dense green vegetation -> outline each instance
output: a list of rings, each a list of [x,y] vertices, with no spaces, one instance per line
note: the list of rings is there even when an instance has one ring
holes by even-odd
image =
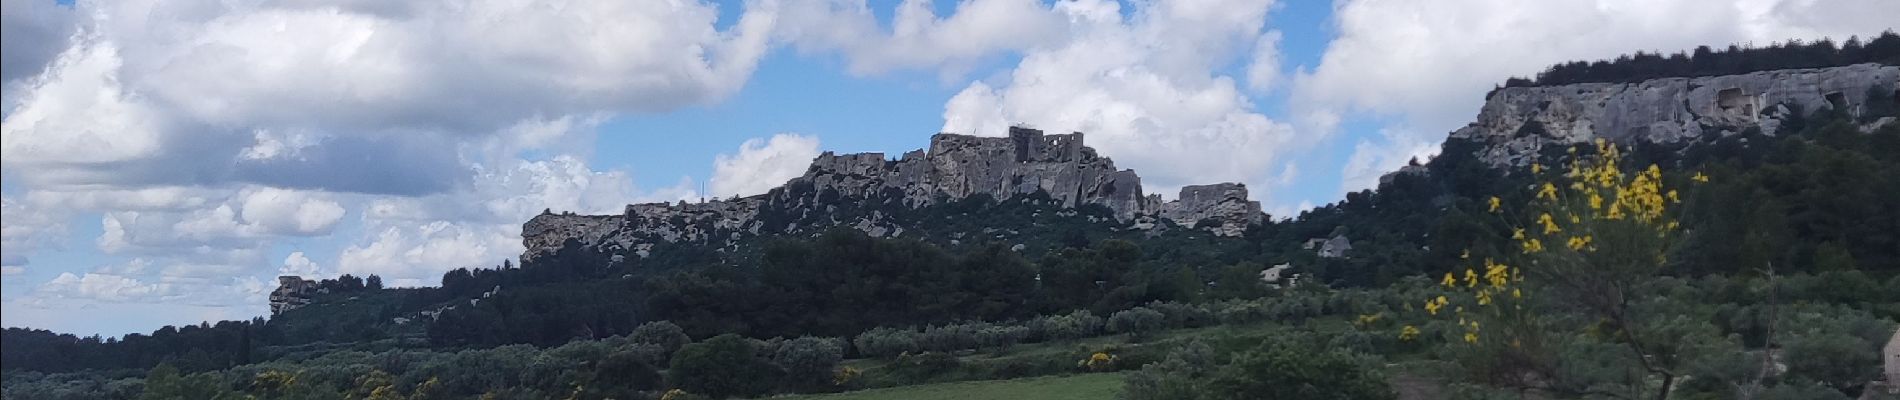
[[[1077,374],[1079,375],[1041,377],[994,381],[972,381],[921,385],[859,391],[846,393],[787,397],[788,400],[1005,400],[1028,399],[1067,400],[1106,400],[1115,398],[1121,385],[1120,376],[1116,374]]]
[[[968,387],[913,385],[1078,374],[1073,378],[1007,381],[984,393],[1148,399],[1299,397],[1379,398],[1420,391],[1455,397],[1632,398],[1667,385],[1673,398],[1734,398],[1745,391],[1767,397],[1846,398],[1858,395],[1878,370],[1877,350],[1900,319],[1900,201],[1900,124],[1862,133],[1861,123],[1900,113],[1900,105],[1880,103],[1857,119],[1826,112],[1785,122],[1779,136],[1750,132],[1691,144],[1636,146],[1618,159],[1629,166],[1659,165],[1655,179],[1685,189],[1669,217],[1680,222],[1680,239],[1658,247],[1660,268],[1618,275],[1617,304],[1608,314],[1531,280],[1522,324],[1476,338],[1476,324],[1421,309],[1421,300],[1472,295],[1472,287],[1437,282],[1482,260],[1518,257],[1523,244],[1509,237],[1538,211],[1499,209],[1491,204],[1533,204],[1545,195],[1534,188],[1553,172],[1492,169],[1470,156],[1477,143],[1453,139],[1423,169],[1292,218],[1251,227],[1244,238],[1221,238],[1171,225],[1158,232],[1116,229],[1099,207],[1065,211],[1042,195],[999,201],[982,197],[919,209],[877,210],[906,221],[941,221],[901,239],[874,238],[853,230],[833,230],[814,237],[761,239],[723,250],[691,244],[658,247],[650,258],[612,264],[612,255],[570,250],[526,265],[451,270],[440,288],[381,289],[374,278],[325,281],[331,293],[274,318],[163,328],[151,334],[101,340],[25,329],[6,329],[0,377],[5,399],[124,398],[655,398],[724,397],[902,387],[847,396],[927,396]],[[1339,233],[1354,241],[1346,258],[1320,258],[1299,243]],[[1257,278],[1265,266],[1282,262],[1304,277],[1298,286],[1271,289]],[[1588,147],[1578,154],[1550,153],[1549,166],[1592,155]],[[1764,356],[1787,366],[1783,373],[1763,373]],[[1892,42],[1889,33],[1857,50]],[[1668,340],[1632,346],[1636,337]],[[1102,383],[1125,376],[1125,389]]]
[[[1623,55],[1613,60],[1575,61],[1554,65],[1532,79],[1512,78],[1506,81],[1504,87],[1549,86],[1582,83],[1630,83],[1659,78],[1732,75],[1771,70],[1829,67],[1866,63],[1900,65],[1900,35],[1888,31],[1866,42],[1854,36],[1839,44],[1829,39],[1807,42],[1793,40],[1758,48],[1732,45],[1720,50],[1701,45],[1689,53],[1678,52],[1667,56],[1657,53],[1638,52],[1632,55]]]

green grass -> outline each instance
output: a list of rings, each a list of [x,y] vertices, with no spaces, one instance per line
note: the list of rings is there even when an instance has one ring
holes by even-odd
[[[775,399],[806,400],[982,400],[1046,399],[1051,400],[1113,400],[1123,387],[1122,375],[1118,373],[1097,373],[1060,376],[1053,376],[993,381],[971,381],[885,388],[833,394],[780,397]]]

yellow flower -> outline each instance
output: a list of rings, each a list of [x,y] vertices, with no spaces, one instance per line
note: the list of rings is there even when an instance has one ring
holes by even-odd
[[[1567,245],[1571,250],[1581,250],[1589,246],[1591,243],[1592,238],[1588,235],[1572,237],[1568,240]]]
[[[1442,285],[1449,288],[1455,286],[1456,280],[1453,273],[1447,272],[1444,277],[1442,281]]]
[[[1531,165],[1531,171],[1534,175],[1535,174],[1541,173],[1543,168],[1542,168],[1541,164],[1535,164],[1535,163]]]
[[[1708,176],[1701,172],[1697,172],[1690,178],[1694,181],[1700,183],[1706,183],[1710,180]]]
[[[1591,210],[1598,210],[1602,207],[1604,200],[1602,196],[1594,191],[1592,191],[1588,198],[1588,204]]]
[[[1524,241],[1522,245],[1524,253],[1529,254],[1541,252],[1544,249],[1541,243],[1538,239],[1532,238]]]
[[[861,375],[861,371],[853,367],[845,366],[834,374],[833,384],[841,386],[851,382]]]
[[[1419,329],[1411,325],[1406,325],[1401,329],[1399,338],[1403,341],[1410,341],[1416,339],[1420,334]]]
[[[1554,218],[1550,214],[1546,213],[1539,216],[1539,222],[1543,227],[1543,234],[1548,235],[1554,233],[1560,232],[1562,231],[1555,222]]]
[[[1677,191],[1672,189],[1667,194],[1668,198],[1672,204],[1679,204],[1681,201]]]
[[[1547,199],[1553,201],[1557,201],[1557,189],[1551,183],[1545,182],[1535,196],[1540,199]]]
[[[1501,206],[1501,199],[1495,196],[1493,196],[1488,199],[1489,208],[1488,206],[1488,212],[1495,213],[1500,212]]]
[[[1469,259],[1470,257],[1470,252],[1468,249],[1464,249],[1460,256],[1460,259]]]
[[[1489,305],[1491,302],[1490,290],[1479,290],[1476,294],[1476,298],[1479,305]]]
[[[1501,264],[1496,264],[1488,267],[1485,274],[1485,278],[1489,285],[1495,287],[1501,287],[1506,285],[1509,279],[1508,266]]]
[[[1513,234],[1512,239],[1517,240],[1521,240],[1525,238],[1525,230],[1521,228],[1515,228]]]
[[[1477,284],[1478,280],[1478,276],[1474,270],[1468,268],[1465,272],[1465,277],[1464,279],[1467,287],[1473,287]]]
[[[1478,339],[1476,333],[1471,332],[1467,332],[1464,336],[1464,341],[1468,343],[1476,343]]]
[[[1441,308],[1442,310],[1443,304],[1433,300],[1427,300],[1424,305],[1425,309],[1432,315],[1436,315]],[[1443,299],[1442,295],[1439,299]]]
[[[1512,297],[1515,298],[1521,298],[1522,294],[1521,289],[1517,288],[1513,288],[1512,291]]]

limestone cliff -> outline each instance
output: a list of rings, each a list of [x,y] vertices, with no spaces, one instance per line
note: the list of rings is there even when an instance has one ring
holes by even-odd
[[[1245,185],[1233,183],[1185,187],[1177,200],[1163,202],[1158,195],[1145,195],[1139,177],[1134,171],[1116,168],[1112,161],[1084,145],[1081,133],[1048,135],[1034,129],[1011,128],[1007,137],[983,137],[953,134],[935,134],[928,149],[908,152],[893,161],[881,153],[836,154],[827,152],[815,158],[805,174],[763,195],[695,203],[656,203],[628,205],[622,215],[596,216],[544,213],[523,225],[524,263],[573,245],[605,253],[645,256],[656,244],[680,242],[730,244],[744,237],[792,233],[833,226],[849,226],[877,236],[896,237],[912,228],[880,211],[895,207],[915,209],[983,195],[998,201],[1033,195],[1044,196],[1067,210],[1092,205],[1109,209],[1114,219],[1134,229],[1151,228],[1155,218],[1225,236],[1237,236],[1264,219],[1259,202],[1250,200]]]
[[[1872,103],[1894,104],[1900,97],[1895,81],[1900,80],[1900,66],[1862,64],[1839,67],[1769,71],[1727,76],[1653,79],[1637,83],[1587,83],[1555,86],[1502,88],[1491,94],[1474,122],[1450,134],[1453,139],[1469,139],[1483,144],[1477,158],[1496,166],[1525,166],[1546,147],[1559,147],[1603,138],[1617,142],[1683,143],[1735,134],[1753,128],[1772,136],[1785,120],[1824,110],[1839,110],[1858,117]],[[1890,118],[1873,124],[1893,123]]]

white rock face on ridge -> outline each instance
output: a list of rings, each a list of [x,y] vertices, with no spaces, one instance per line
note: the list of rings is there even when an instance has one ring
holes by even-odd
[[[1472,139],[1488,145],[1477,153],[1480,159],[1494,166],[1526,166],[1547,146],[1567,146],[1602,138],[1624,144],[1635,142],[1672,143],[1736,134],[1753,127],[1773,136],[1784,119],[1821,110],[1840,109],[1858,117],[1873,96],[1886,96],[1889,101],[1900,101],[1900,66],[1860,64],[1829,68],[1778,70],[1726,76],[1654,79],[1636,83],[1586,83],[1554,86],[1502,88],[1491,94],[1474,122],[1450,134],[1454,138]]]
[[[763,195],[698,203],[654,203],[629,205],[623,215],[597,216],[543,213],[523,225],[524,262],[559,251],[570,239],[592,249],[612,252],[631,251],[641,255],[654,244],[679,242],[734,243],[743,235],[785,234],[831,226],[849,226],[883,238],[901,236],[907,230],[878,211],[847,221],[831,219],[810,220],[816,215],[830,215],[841,206],[865,206],[874,210],[882,202],[913,209],[984,194],[999,202],[1041,192],[1065,209],[1097,204],[1111,210],[1116,220],[1131,224],[1146,217],[1157,217],[1222,236],[1241,236],[1248,225],[1264,221],[1260,203],[1249,199],[1245,185],[1230,183],[1184,187],[1176,200],[1163,202],[1158,195],[1144,195],[1139,176],[1132,170],[1117,169],[1111,160],[1084,145],[1082,133],[1047,135],[1038,130],[1016,127],[1004,138],[939,133],[933,136],[929,150],[908,151],[898,160],[887,160],[883,153],[836,154],[828,151],[815,158],[805,174]],[[769,217],[781,219],[768,224],[761,212],[769,208],[788,214]]]

